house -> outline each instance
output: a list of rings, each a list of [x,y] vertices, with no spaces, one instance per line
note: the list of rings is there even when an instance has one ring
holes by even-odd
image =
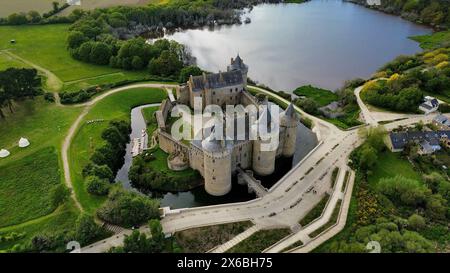
[[[427,96],[424,98],[424,102],[419,106],[419,110],[423,111],[426,114],[428,114],[438,110],[439,106],[439,103],[437,99],[433,97],[429,96]]]
[[[450,130],[450,119],[445,116],[441,114],[441,115],[436,116],[432,121],[432,124],[436,126],[440,130]]]
[[[418,153],[422,155],[427,154],[431,154],[439,150],[441,150],[441,146],[439,145],[439,141],[434,141],[430,142],[425,140],[419,143],[419,149]]]
[[[415,143],[419,144],[420,148],[420,153],[429,154],[441,149],[441,144],[447,146],[450,141],[450,130],[445,130],[441,131],[428,131],[424,132],[420,131],[416,131],[410,132],[406,131],[402,132],[389,132],[388,138],[387,145],[392,152],[399,152],[403,150],[405,146],[409,143]]]

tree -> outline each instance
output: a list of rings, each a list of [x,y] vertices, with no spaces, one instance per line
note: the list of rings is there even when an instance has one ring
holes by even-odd
[[[102,65],[108,64],[111,56],[112,56],[111,50],[109,46],[104,43],[100,42],[96,42],[92,44],[92,46],[89,57],[89,61],[92,63]]]
[[[364,145],[361,150],[359,154],[359,168],[362,170],[366,170],[364,171],[370,170],[374,167],[378,159],[378,156],[376,151],[372,146],[368,145]]]
[[[55,13],[59,11],[59,3],[60,2],[54,1],[52,3],[53,10]]]
[[[114,175],[110,168],[106,165],[99,165],[101,166],[92,163],[88,163],[83,170],[83,177],[92,176],[96,176],[100,178],[101,179],[106,179],[110,182],[114,182]]]
[[[86,190],[91,194],[100,196],[107,195],[109,191],[110,185],[108,180],[99,178],[100,177],[94,176],[88,176],[86,180]]]
[[[135,56],[132,58],[131,65],[134,70],[141,70],[144,66],[144,64],[141,58],[142,57],[136,56]]]
[[[408,225],[412,230],[416,230],[417,231],[421,230],[426,226],[425,219],[421,216],[417,214],[412,214],[408,219]]]
[[[150,74],[154,75],[165,76],[174,76],[178,77],[181,69],[183,65],[178,56],[174,53],[167,50],[164,50],[158,58],[152,59],[149,63],[149,70]]]
[[[29,11],[27,15],[27,20],[31,23],[36,23],[40,22],[42,18],[40,14],[36,11]]]
[[[14,13],[10,15],[9,15],[7,20],[9,24],[14,25],[21,25],[29,23],[27,17],[25,13],[21,13],[17,14],[18,13]]]
[[[127,191],[119,187],[115,187],[110,192],[108,196],[108,200],[97,210],[97,216],[107,222],[127,227],[136,226],[155,218],[159,218],[159,201],[147,197],[134,192]]]
[[[83,213],[79,215],[79,216],[76,222],[75,231],[75,239],[82,245],[86,245],[98,239],[103,235],[107,233],[105,230],[96,224],[93,217],[87,214]]]
[[[88,40],[88,39],[82,32],[78,31],[71,31],[68,35],[67,39],[67,43],[69,48],[79,48],[81,44],[82,44]]]
[[[202,75],[203,71],[200,68],[196,66],[189,66],[182,68],[180,72],[179,81],[181,83],[186,83],[191,75],[194,76]]]
[[[88,62],[90,61],[91,53],[94,43],[90,41],[82,43],[78,50],[76,55],[79,59],[83,61]]]
[[[51,202],[53,208],[57,208],[60,205],[66,202],[70,196],[70,189],[68,189],[65,185],[61,184],[60,184],[53,188],[50,194],[50,198]]]

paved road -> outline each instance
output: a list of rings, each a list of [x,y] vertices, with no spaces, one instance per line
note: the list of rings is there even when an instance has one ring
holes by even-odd
[[[134,88],[146,87],[151,88],[173,88],[177,85],[162,84],[152,83],[143,83],[139,84],[134,84],[112,89],[100,95],[85,103],[78,104],[67,107],[85,107],[81,113],[69,129],[69,130],[63,142],[61,153],[63,163],[64,179],[67,187],[72,190],[71,196],[75,203],[78,208],[83,212],[83,208],[77,199],[74,191],[73,190],[72,183],[68,153],[75,134],[80,126],[81,123],[84,118],[89,112],[93,105],[105,98],[113,94]]]
[[[377,126],[380,122],[385,121],[404,119],[419,116],[424,116],[422,115],[410,114],[390,112],[388,111],[379,111],[371,109],[363,102],[360,96],[363,86],[355,88],[354,92],[357,99],[357,103],[361,110],[361,116],[366,124],[368,124],[371,126]]]
[[[320,200],[320,194],[329,190],[329,183],[331,174],[334,168],[338,166],[344,168],[347,164],[349,154],[361,141],[356,130],[342,131],[329,123],[305,113],[296,107],[296,110],[314,121],[316,132],[321,136],[319,145],[303,160],[270,189],[268,193],[263,197],[246,202],[175,210],[166,215],[161,222],[166,233],[172,233],[191,228],[240,221],[251,220],[261,228],[278,227],[289,227],[293,230],[298,229],[298,220],[305,216]],[[112,246],[116,246],[121,244],[124,236],[131,233],[127,230],[112,237],[82,249],[83,252],[105,252]],[[434,116],[417,116],[405,120],[393,122],[386,125],[388,128],[400,125],[407,125],[424,119],[429,120]],[[307,234],[318,228],[326,220],[323,220],[307,230]],[[260,91],[286,102],[284,99],[265,90],[256,88]],[[336,203],[338,198],[342,198],[342,194],[333,197],[332,202]],[[149,232],[147,227],[141,227],[141,232]],[[305,231],[299,238],[305,238]],[[342,229],[345,224],[345,218],[344,223],[338,228]],[[341,172],[339,182],[343,178]],[[330,212],[326,212],[327,218]],[[345,212],[343,216],[347,217]]]

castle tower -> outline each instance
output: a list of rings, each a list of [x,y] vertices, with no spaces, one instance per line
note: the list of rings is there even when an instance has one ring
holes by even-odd
[[[231,58],[230,66],[229,64],[227,67],[227,71],[239,70],[241,71],[244,84],[244,87],[246,87],[247,83],[247,77],[248,69],[248,65],[244,64],[243,60],[240,58],[239,53],[235,59]]]
[[[296,146],[296,142],[298,122],[298,117],[296,112],[292,103],[291,102],[285,111],[281,119],[280,127],[284,127],[285,134],[284,135],[284,143],[282,153],[282,155],[286,157],[290,157],[294,155]]]
[[[273,143],[269,140],[262,140],[258,135],[258,139],[253,141],[252,167],[255,173],[259,175],[264,176],[269,175],[273,173],[275,169],[275,162],[277,147],[273,147]],[[267,106],[252,129],[254,130],[258,130],[259,126],[266,126],[270,127],[272,122],[269,109],[268,110]],[[272,135],[276,132],[271,132],[269,127],[268,132],[272,134],[271,138],[279,138],[278,134],[276,135]]]
[[[227,194],[231,189],[231,175],[232,171],[231,164],[231,150],[228,148],[223,140],[212,139],[213,133],[211,135],[202,141],[202,146],[204,154],[204,170],[205,190],[210,194],[216,196],[221,196]]]

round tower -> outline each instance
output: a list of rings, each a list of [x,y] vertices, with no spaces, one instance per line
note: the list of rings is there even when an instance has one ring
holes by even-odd
[[[210,194],[216,196],[221,196],[227,194],[231,189],[231,150],[225,145],[224,141],[216,140],[211,138],[211,136],[202,141],[202,146],[204,154],[204,170],[205,190]]]
[[[228,64],[227,71],[229,71],[240,70],[242,74],[243,80],[245,86],[247,85],[247,81],[248,65],[245,64],[238,54],[236,58],[231,58],[231,61],[229,66]]]
[[[285,111],[282,117],[280,126],[283,127],[285,132],[284,137],[284,144],[282,150],[282,155],[286,157],[290,157],[294,155],[296,147],[297,130],[298,124],[298,117],[294,108],[292,102]]]
[[[264,176],[269,175],[273,173],[275,169],[275,164],[276,154],[278,142],[278,136],[277,132],[271,132],[270,128],[272,120],[271,119],[270,112],[267,107],[266,107],[262,114],[252,129],[258,131],[260,126],[268,126],[267,131],[271,139],[262,139],[258,134],[258,139],[253,141],[252,167],[255,173],[259,175]],[[269,140],[276,138],[276,143]]]

